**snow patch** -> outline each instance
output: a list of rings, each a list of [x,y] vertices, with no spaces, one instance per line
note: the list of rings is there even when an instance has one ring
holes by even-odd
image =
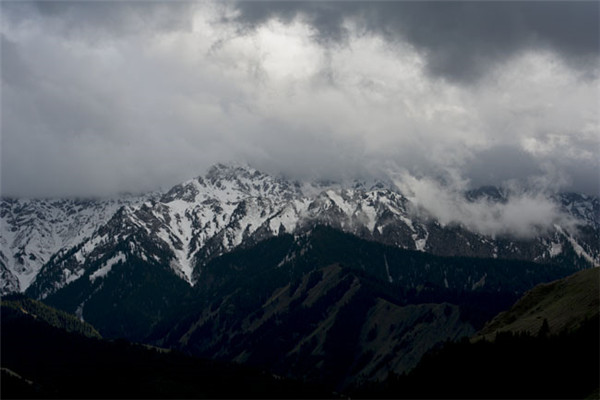
[[[82,277],[84,273],[84,269],[80,268],[78,270],[72,271],[68,269],[63,270],[64,285],[67,285]]]
[[[277,267],[279,268],[283,266],[285,264],[295,259],[295,253],[291,253],[290,255],[289,253],[278,263]]]
[[[100,268],[92,274],[91,274],[89,278],[90,282],[94,282],[98,278],[104,278],[111,270],[114,265],[120,262],[126,262],[126,255],[120,252],[115,256],[106,261],[101,268]]]
[[[399,219],[406,225],[414,232],[415,231],[412,220],[404,216],[400,215],[399,214]]]
[[[78,306],[75,312],[75,314],[79,319],[80,321],[85,322],[84,318],[83,317],[83,308],[85,305],[85,301]]]
[[[560,243],[556,243],[552,242],[551,245],[549,252],[550,257],[552,258],[562,253],[563,249],[562,248],[562,244]]]
[[[377,220],[377,212],[375,208],[369,205],[364,204],[361,208],[363,213],[364,213],[367,218],[367,221],[366,226],[369,231],[372,232],[374,231]]]
[[[355,207],[351,204],[343,199],[336,191],[332,190],[327,190],[325,193],[346,215],[350,216],[354,213],[355,209]]]
[[[418,238],[418,234],[413,234],[412,237],[414,241],[415,247],[417,251],[425,251],[426,244],[428,239],[429,234],[426,230],[424,238]]]
[[[487,276],[487,273],[485,273],[481,279],[473,284],[471,289],[474,290],[481,288],[485,285],[485,281]]]
[[[585,259],[595,267],[600,267],[600,262],[593,257],[584,250],[571,235],[564,231],[560,226],[555,224],[554,226],[557,231],[565,236],[571,245],[578,256]]]
[[[389,283],[393,283],[393,279],[390,274],[389,267],[386,255],[384,253],[384,260],[387,276]]]

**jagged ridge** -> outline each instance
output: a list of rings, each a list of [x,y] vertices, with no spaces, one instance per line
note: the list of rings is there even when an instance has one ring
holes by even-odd
[[[415,215],[413,204],[391,185],[380,182],[374,185],[357,184],[349,185],[293,182],[265,174],[246,166],[220,164],[211,168],[206,175],[177,185],[165,193],[105,201],[41,200],[2,200],[0,216],[2,220],[2,249],[0,261],[4,293],[27,289],[29,285],[40,298],[82,277],[85,271],[92,271],[94,279],[102,279],[116,263],[132,256],[170,266],[175,273],[193,285],[206,262],[237,247],[250,246],[266,238],[284,233],[301,233],[317,225],[327,225],[364,238],[407,249],[426,251],[439,255],[521,259],[542,262],[566,262],[579,264],[581,268],[598,263],[598,212],[600,208],[598,199],[576,194],[563,194],[556,199],[564,211],[581,222],[583,227],[577,234],[557,225],[553,231],[532,239],[494,238],[473,232],[459,225],[444,226],[426,215]],[[505,201],[506,193],[495,189],[485,188],[466,195],[473,200],[484,196],[490,201]]]

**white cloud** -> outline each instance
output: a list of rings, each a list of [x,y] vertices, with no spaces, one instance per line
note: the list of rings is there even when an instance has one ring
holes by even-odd
[[[316,176],[335,177],[384,169],[389,161],[415,173],[433,177],[452,169],[468,183],[469,165],[493,172],[499,165],[487,167],[482,155],[509,146],[537,167],[502,178],[557,182],[558,175],[564,184],[593,189],[598,182],[589,182],[589,173],[575,175],[583,161],[587,172],[599,166],[596,155],[599,141],[597,78],[585,79],[549,50],[526,51],[497,65],[477,84],[463,85],[429,73],[424,52],[407,41],[391,40],[346,20],[347,42],[323,46],[309,20],[300,16],[285,22],[272,18],[252,29],[243,29],[221,17],[236,12],[234,6],[200,2],[185,9],[188,20],[162,4],[142,15],[125,8],[113,25],[86,23],[85,5],[71,4],[64,14],[38,14],[28,8],[19,19],[12,12],[3,16],[2,105],[2,193],[22,195],[100,194],[166,187],[203,172],[208,166],[218,161],[245,160],[261,168],[297,177]],[[570,175],[588,177],[584,182],[575,181]],[[475,209],[465,213],[479,215]]]
[[[396,186],[409,198],[416,208],[414,212],[420,212],[433,217],[443,225],[459,224],[471,230],[487,235],[493,236],[510,234],[519,237],[530,237],[553,229],[554,223],[572,229],[575,225],[576,221],[561,212],[555,202],[541,193],[515,192],[508,195],[506,201],[499,201],[484,197],[474,200],[465,199],[466,181],[448,181],[445,185],[426,177],[418,178],[404,171],[399,173],[394,173]]]

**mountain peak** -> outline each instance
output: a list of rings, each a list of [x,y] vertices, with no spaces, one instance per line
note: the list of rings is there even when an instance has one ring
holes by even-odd
[[[247,178],[260,176],[264,174],[244,163],[234,162],[227,163],[218,163],[209,168],[208,172],[206,174],[206,179],[230,179],[238,177],[243,177]]]
[[[385,180],[366,179],[341,181],[309,180],[299,182],[267,174],[242,163],[221,163],[213,166],[203,175],[177,185],[165,193],[119,199],[89,201],[1,200],[0,205],[0,275],[3,281],[2,292],[25,290],[36,279],[41,268],[59,251],[73,259],[57,259],[45,269],[55,268],[55,275],[65,282],[72,278],[64,274],[62,261],[68,261],[75,271],[91,270],[101,266],[91,264],[87,256],[97,247],[107,260],[117,259],[123,251],[123,237],[134,238],[140,243],[150,243],[155,254],[146,254],[148,261],[154,255],[193,282],[195,267],[241,245],[246,246],[282,233],[300,233],[317,225],[326,225],[371,240],[398,247],[450,256],[457,255],[481,257],[526,259],[541,262],[568,262],[579,265],[598,264],[598,200],[573,194],[556,198],[563,212],[580,221],[587,228],[581,232],[553,225],[542,235],[523,238],[507,237],[500,241],[485,233],[448,221],[441,223],[433,217],[414,211],[417,203],[402,195],[394,184]],[[466,194],[467,200],[484,204],[507,201],[509,193],[503,188],[485,187]],[[66,251],[82,245],[86,245],[85,252]]]

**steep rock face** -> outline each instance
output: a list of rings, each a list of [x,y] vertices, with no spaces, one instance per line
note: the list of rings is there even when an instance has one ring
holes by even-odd
[[[214,258],[235,248],[251,246],[267,238],[285,233],[301,234],[318,225],[327,225],[363,238],[406,249],[423,251],[438,255],[527,260],[545,263],[574,264],[581,268],[599,264],[600,205],[597,198],[574,194],[557,194],[556,203],[566,213],[579,222],[578,228],[557,225],[534,238],[492,237],[474,232],[459,224],[443,225],[425,213],[417,213],[414,205],[391,185],[382,183],[344,185],[320,182],[300,183],[272,177],[248,167],[216,165],[205,176],[190,180],[174,187],[166,193],[104,201],[46,200],[2,200],[0,207],[2,226],[0,265],[4,293],[25,290],[37,279],[31,290],[39,296],[45,296],[82,276],[83,272],[95,268],[110,268],[94,263],[101,258],[127,257],[125,253],[118,255],[115,249],[129,240],[130,250],[142,257],[165,263],[178,276],[193,285],[202,272],[202,266]],[[466,199],[506,202],[508,194],[494,187],[466,193]]]

